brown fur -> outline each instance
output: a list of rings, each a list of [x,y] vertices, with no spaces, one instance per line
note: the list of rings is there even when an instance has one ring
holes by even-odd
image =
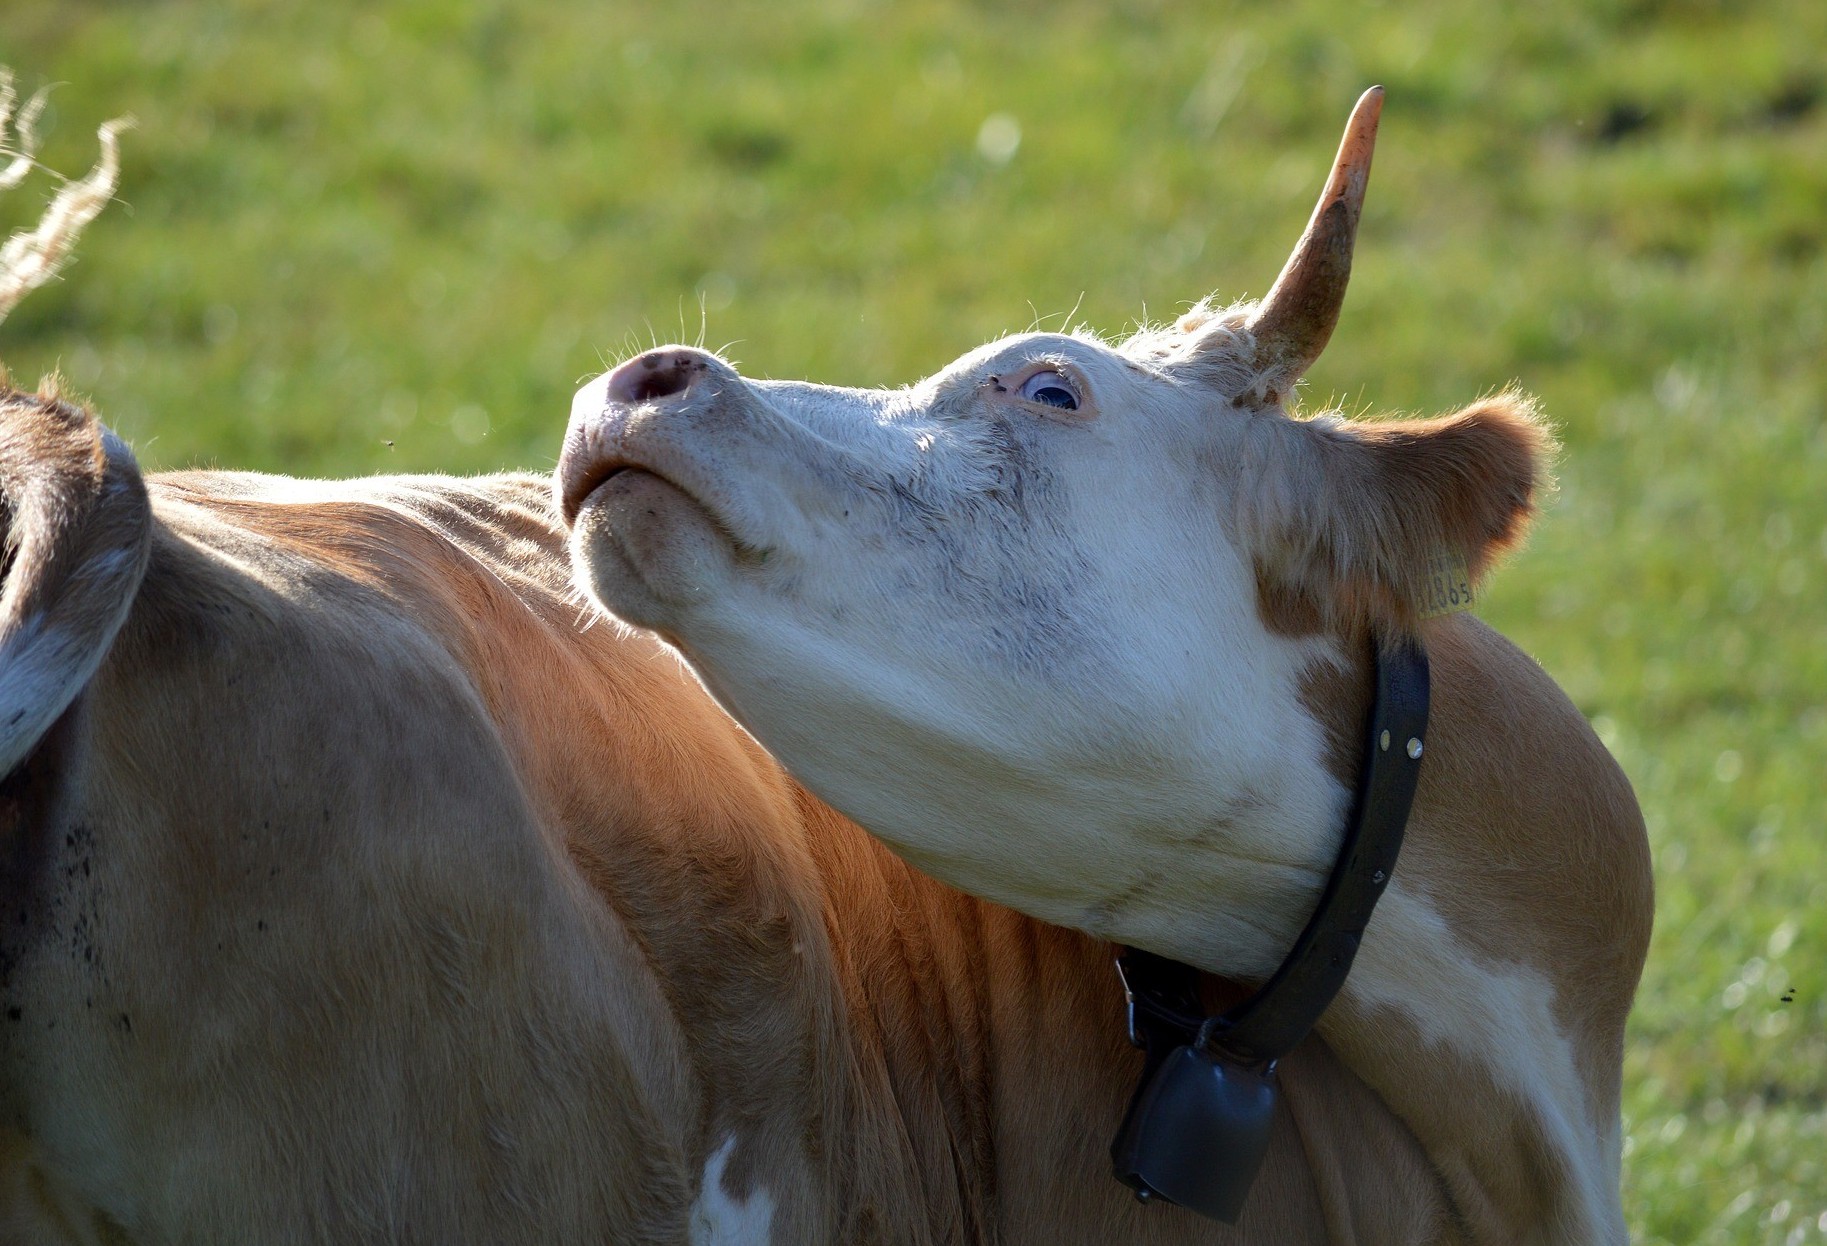
[[[1430,557],[1442,552],[1465,563],[1474,584],[1522,538],[1544,480],[1554,443],[1526,398],[1508,392],[1431,421],[1350,422],[1331,417],[1294,421],[1273,410],[1252,416],[1252,461],[1240,475],[1251,483],[1238,501],[1243,546],[1256,552],[1265,616],[1277,630],[1347,630],[1374,625],[1409,632],[1418,624]]]
[[[1624,1022],[1647,949],[1653,906],[1646,838],[1629,785],[1581,717],[1534,663],[1469,615],[1419,619],[1417,578],[1441,534],[1475,581],[1522,538],[1554,447],[1525,399],[1506,393],[1443,419],[1380,424],[1290,421],[1274,412],[1257,415],[1275,437],[1299,439],[1291,462],[1256,475],[1272,482],[1244,505],[1246,532],[1258,542],[1258,615],[1276,636],[1329,639],[1334,657],[1314,661],[1303,678],[1302,705],[1326,733],[1328,768],[1348,790],[1356,784],[1372,690],[1372,634],[1410,632],[1421,637],[1431,657],[1434,692],[1427,759],[1397,879],[1440,915],[1465,954],[1492,968],[1519,967],[1555,985],[1555,1021],[1572,1042],[1586,1099],[1585,1130],[1616,1128]],[[1384,1009],[1347,1023],[1349,1000],[1335,1007],[1324,1029],[1421,1137],[1449,1192],[1454,1219],[1473,1240],[1497,1240],[1563,1196],[1570,1178],[1534,1112],[1460,1055],[1422,1042],[1410,1020]],[[1473,1147],[1456,1138],[1468,1097],[1480,1103],[1487,1129]]]
[[[739,1139],[722,1186],[728,1198],[773,1200],[772,1242],[1250,1243],[1517,1241],[1534,1197],[1525,1119],[1485,1144],[1502,1097],[1473,1066],[1416,1064],[1416,1037],[1387,1018],[1344,1010],[1282,1066],[1287,1100],[1243,1223],[1231,1231],[1170,1207],[1139,1207],[1108,1175],[1107,1145],[1140,1062],[1125,1042],[1111,947],[951,891],[920,874],[792,783],[709,699],[668,649],[582,614],[568,583],[561,534],[542,479],[406,480],[298,488],[231,474],[184,474],[153,482],[146,576],[124,623],[48,759],[66,795],[30,816],[53,852],[35,875],[37,913],[0,939],[9,1024],[0,1023],[1,1211],[48,1241],[682,1241],[707,1155],[728,1135]],[[1549,687],[1481,628],[1428,624],[1441,673],[1440,728],[1404,870],[1484,955],[1566,963],[1554,980],[1609,975],[1567,996],[1566,1015],[1588,1042],[1595,1116],[1616,1108],[1616,1038],[1640,953],[1641,913],[1619,903],[1646,875],[1618,790],[1559,726]],[[1513,776],[1530,827],[1473,817],[1492,717],[1520,697],[1545,719],[1540,774]],[[1590,780],[1586,796],[1543,780],[1556,767]],[[1315,683],[1315,714],[1353,712]]]
[[[1431,660],[1433,692],[1427,758],[1397,875],[1443,917],[1455,943],[1484,966],[1520,966],[1555,984],[1556,1022],[1572,1038],[1588,1100],[1585,1127],[1598,1132],[1616,1125],[1625,1020],[1647,950],[1654,904],[1646,839],[1631,788],[1585,722],[1534,663],[1480,622],[1462,614],[1428,621],[1418,628]],[[1473,1240],[1499,1240],[1556,1197],[1567,1178],[1532,1112],[1461,1055],[1422,1041],[1410,1019],[1388,1009],[1345,1021],[1355,1008],[1348,999],[1335,1006],[1323,1028],[1420,1136],[1449,1191],[1453,1214]],[[1315,661],[1303,680],[1302,705],[1326,732],[1329,768],[1348,789],[1356,783],[1373,686],[1370,633],[1361,622],[1332,636],[1342,661]],[[1286,636],[1319,636],[1326,621],[1264,585],[1258,602],[1271,629]],[[1467,1099],[1478,1102],[1486,1126],[1475,1142],[1461,1135]]]

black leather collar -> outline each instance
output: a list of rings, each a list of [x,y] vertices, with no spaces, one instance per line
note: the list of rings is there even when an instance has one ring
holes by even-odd
[[[1130,1040],[1148,1053],[1142,1077],[1111,1151],[1117,1176],[1143,1199],[1163,1198],[1234,1223],[1266,1146],[1275,1100],[1274,1064],[1303,1041],[1344,984],[1377,901],[1393,872],[1417,786],[1429,707],[1429,668],[1425,651],[1416,640],[1379,638],[1375,646],[1376,691],[1354,801],[1333,872],[1306,927],[1279,968],[1253,996],[1220,1015],[1206,1015],[1198,1001],[1198,970],[1144,951],[1126,948],[1116,962],[1128,998]]]

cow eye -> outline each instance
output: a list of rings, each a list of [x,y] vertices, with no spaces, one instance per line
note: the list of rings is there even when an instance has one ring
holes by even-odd
[[[1076,411],[1079,406],[1079,399],[1070,381],[1059,372],[1049,370],[1036,373],[1023,382],[1018,391],[1018,396],[1025,400],[1042,404],[1069,411]]]

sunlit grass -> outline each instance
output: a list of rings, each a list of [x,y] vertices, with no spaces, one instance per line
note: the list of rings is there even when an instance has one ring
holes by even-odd
[[[1352,299],[1307,393],[1355,409],[1441,410],[1513,380],[1540,395],[1567,442],[1559,493],[1533,544],[1500,579],[1484,610],[1559,677],[1632,773],[1649,817],[1659,883],[1659,925],[1628,1048],[1626,1200],[1640,1242],[1827,1241],[1827,478],[1822,348],[1827,332],[1827,6],[1807,0],[1744,6],[1698,0],[1552,0],[1500,17],[1493,6],[861,3],[527,5],[396,3],[362,6],[11,0],[0,20],[0,60],[58,88],[45,163],[85,169],[98,121],[128,111],[143,123],[125,149],[122,200],[95,223],[64,283],[35,293],[0,331],[0,351],[18,376],[59,365],[155,467],[204,462],[310,474],[551,465],[574,383],[649,341],[703,336],[756,374],[878,385],[909,381],[991,335],[1069,313],[1110,333],[1200,297],[1262,292],[1302,224],[1352,98],[1375,80],[1389,95]],[[36,214],[14,195],[0,226]]]

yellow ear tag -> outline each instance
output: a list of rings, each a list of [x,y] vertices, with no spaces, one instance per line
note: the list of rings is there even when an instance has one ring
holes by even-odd
[[[1434,618],[1470,609],[1473,604],[1473,596],[1468,569],[1463,559],[1444,550],[1437,550],[1428,558],[1426,578],[1417,605],[1421,619]]]

